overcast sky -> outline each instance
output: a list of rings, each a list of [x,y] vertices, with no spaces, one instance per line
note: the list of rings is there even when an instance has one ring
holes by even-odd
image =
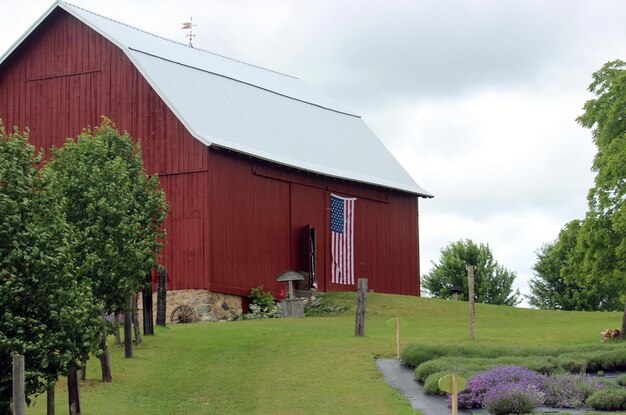
[[[194,46],[302,78],[361,115],[377,136],[383,141],[421,187],[436,195],[435,199],[420,200],[420,233],[422,273],[427,272],[445,245],[465,237],[490,245],[498,262],[519,274],[515,286],[527,294],[538,247],[553,240],[566,222],[585,216],[587,192],[594,182],[590,167],[595,150],[589,132],[574,122],[589,94],[586,90],[593,72],[611,59],[626,59],[626,4],[623,0],[453,1],[430,0],[396,1],[359,1],[115,0],[75,0],[71,3],[170,39],[186,41],[180,24],[193,16],[196,35]],[[0,55],[11,46],[53,3],[47,0],[26,0],[3,7],[3,21],[0,27]]]

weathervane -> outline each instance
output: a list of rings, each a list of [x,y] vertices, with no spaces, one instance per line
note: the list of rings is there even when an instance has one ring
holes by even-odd
[[[189,41],[189,46],[193,48],[192,40],[196,35],[192,33],[192,28],[198,25],[192,23],[192,17],[190,17],[190,21],[188,22],[183,22],[182,24],[182,28],[180,29],[187,30],[188,30],[186,37]]]

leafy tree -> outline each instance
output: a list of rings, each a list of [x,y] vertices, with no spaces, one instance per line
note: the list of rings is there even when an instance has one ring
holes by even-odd
[[[430,272],[422,277],[423,286],[432,296],[440,298],[451,298],[453,287],[459,287],[461,291],[459,298],[463,300],[469,300],[466,266],[475,265],[475,301],[483,303],[507,305],[516,305],[521,301],[519,290],[512,292],[512,286],[516,273],[505,268],[495,261],[489,246],[482,243],[478,245],[468,239],[450,243],[447,247],[442,249],[439,263],[433,262],[433,267]]]
[[[593,280],[603,280],[617,285],[622,296],[626,296],[626,62],[619,60],[615,60],[605,64],[602,68],[593,74],[593,80],[588,89],[596,96],[585,103],[583,114],[576,120],[584,127],[592,130],[593,141],[598,149],[593,161],[592,169],[596,174],[594,185],[588,193],[589,210],[579,235],[578,249],[583,257],[583,269]],[[626,305],[622,327],[626,330]]]
[[[531,305],[543,309],[578,310],[613,311],[619,309],[621,304],[616,285],[611,281],[589,278],[583,271],[582,263],[583,257],[578,249],[578,242],[583,222],[579,220],[574,220],[565,225],[554,242],[545,245],[537,252],[538,260],[534,266],[535,276],[530,282],[531,294],[527,297]]]
[[[28,137],[16,131],[8,136],[0,119],[0,414],[8,414],[12,391],[11,354],[21,354],[25,356],[26,395],[36,394],[53,385],[59,376],[76,367],[80,357],[96,349],[100,324],[89,287],[79,283],[72,273],[74,265],[72,251],[76,244],[70,228],[63,218],[62,200],[46,174],[40,174],[35,165],[41,158],[28,142]]]
[[[102,314],[118,313],[129,309],[128,298],[140,288],[149,269],[157,265],[157,256],[161,248],[164,231],[161,227],[167,212],[167,205],[157,177],[151,177],[145,172],[139,143],[134,143],[128,133],[120,135],[110,121],[105,119],[101,125],[93,131],[86,130],[76,139],[69,139],[63,147],[52,151],[53,156],[46,168],[54,178],[54,182],[68,202],[64,213],[68,222],[81,241],[74,254],[79,280],[89,282],[95,296],[102,308]],[[108,371],[105,335],[101,343],[103,351],[103,380],[110,381],[110,375]]]

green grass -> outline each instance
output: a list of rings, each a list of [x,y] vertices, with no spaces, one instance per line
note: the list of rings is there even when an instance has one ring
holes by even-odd
[[[99,361],[90,359],[87,380],[81,387],[81,402],[83,414],[305,414],[414,414],[407,401],[385,383],[375,364],[374,357],[395,357],[395,322],[390,318],[400,316],[402,345],[415,342],[432,344],[447,343],[530,346],[599,343],[601,330],[621,326],[621,313],[563,312],[518,309],[478,304],[476,310],[476,341],[469,340],[468,303],[390,295],[368,294],[366,337],[354,338],[354,293],[338,293],[327,296],[334,302],[350,306],[350,311],[342,315],[291,320],[284,319],[229,322],[157,327],[156,335],[144,338],[144,345],[134,349],[133,359],[124,359],[122,349],[111,347],[113,375],[113,384],[100,384]],[[64,378],[57,387],[57,413],[66,413],[68,405]],[[41,395],[27,414],[45,414],[45,395]]]

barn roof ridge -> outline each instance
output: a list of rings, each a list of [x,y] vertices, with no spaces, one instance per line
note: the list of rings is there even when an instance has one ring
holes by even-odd
[[[67,5],[81,10],[99,17],[124,26],[151,36],[183,47],[187,47],[197,51],[210,54],[214,56],[252,67],[258,69],[294,79],[300,79],[298,77],[275,70],[234,58],[202,48],[193,47],[186,44],[148,31],[137,27],[100,14],[84,8],[63,0],[56,0],[57,3]],[[166,57],[160,56],[158,56],[164,58]]]
[[[256,88],[290,99],[331,111],[352,117],[361,118],[361,116],[328,107],[312,102],[288,95],[266,88],[232,77],[220,73],[214,72],[198,67],[157,55],[131,47],[128,49],[160,59],[196,70],[225,78],[237,82]]]

